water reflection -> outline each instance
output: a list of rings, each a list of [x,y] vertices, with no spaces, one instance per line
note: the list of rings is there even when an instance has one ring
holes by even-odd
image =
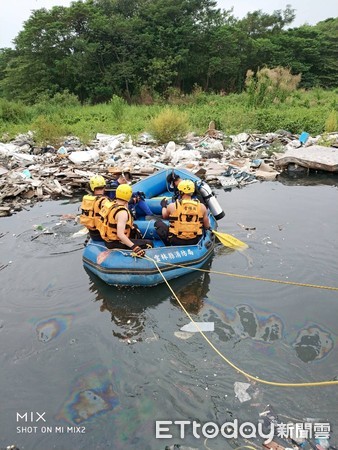
[[[193,281],[189,282],[188,279],[186,280],[187,284],[184,286],[175,290],[174,291],[179,299],[181,303],[184,307],[189,313],[196,314],[203,308],[204,304],[204,300],[209,290],[210,278],[210,274],[207,272],[197,272],[194,276]],[[174,296],[171,296],[170,301],[176,306],[180,308],[179,304]],[[210,269],[211,261],[207,261],[209,262],[202,268],[206,270]]]
[[[111,320],[113,324],[113,336],[123,340],[139,341],[143,340],[142,332],[143,333],[149,320],[147,311],[157,306],[164,301],[168,299],[175,305],[179,307],[177,302],[170,292],[167,286],[163,284],[153,287],[121,288],[109,286],[89,271],[85,269],[90,279],[89,289],[95,294],[95,301],[101,302],[100,309],[103,312],[108,311],[111,315]],[[204,299],[209,289],[210,277],[209,273],[195,272],[170,281],[170,285],[186,309],[192,313],[198,313],[203,306]],[[203,267],[206,269],[210,268],[211,260]]]

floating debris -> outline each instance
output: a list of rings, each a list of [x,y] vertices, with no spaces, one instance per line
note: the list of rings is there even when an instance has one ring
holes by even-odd
[[[175,331],[174,334],[177,338],[184,340],[186,340],[192,337],[193,335],[193,333],[179,331]]]
[[[194,333],[202,331],[205,332],[210,331],[214,331],[214,323],[212,322],[190,322],[190,323],[183,326],[180,330],[185,332]]]
[[[256,227],[252,227],[244,225],[240,223],[238,223],[236,224],[245,230],[249,231],[250,230],[256,230]]]
[[[235,382],[234,385],[234,390],[236,398],[242,403],[250,400],[252,398],[251,397],[247,392],[247,391],[251,385],[252,384],[240,382]]]

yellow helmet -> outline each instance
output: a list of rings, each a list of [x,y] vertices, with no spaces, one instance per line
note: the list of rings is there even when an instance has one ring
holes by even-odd
[[[191,195],[193,194],[195,190],[195,186],[193,181],[189,180],[184,180],[180,182],[177,187],[179,191],[185,194],[189,194]]]
[[[120,199],[129,202],[132,196],[132,189],[130,185],[126,184],[121,184],[117,187],[116,192],[116,199]]]
[[[90,182],[89,182],[91,190],[93,191],[97,188],[102,188],[106,186],[106,183],[104,178],[100,175],[94,175],[90,180]]]

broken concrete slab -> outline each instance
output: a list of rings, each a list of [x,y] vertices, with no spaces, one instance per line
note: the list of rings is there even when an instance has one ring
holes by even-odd
[[[291,162],[307,168],[327,171],[332,172],[338,172],[338,149],[336,148],[313,145],[313,146],[287,150],[281,157],[275,160],[275,166],[278,168],[282,168],[287,167]]]

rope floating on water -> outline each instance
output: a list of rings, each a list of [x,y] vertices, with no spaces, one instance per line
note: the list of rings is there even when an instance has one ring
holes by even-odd
[[[304,283],[283,280],[273,279],[262,277],[246,275],[233,273],[218,271],[209,269],[195,268],[190,266],[188,267],[183,265],[160,261],[159,264],[171,265],[169,266],[184,268],[188,270],[192,270],[210,273],[212,274],[223,275],[236,278],[256,280],[257,281],[262,281],[289,285],[327,290],[338,291],[338,287],[329,286]]]
[[[204,333],[193,319],[173,290],[168,281],[163,274],[156,261],[146,255],[145,258],[154,263],[158,271],[169,289],[187,316],[210,346],[228,365],[247,378],[256,382],[262,384],[280,387],[293,387],[295,388],[306,387],[325,386],[338,385],[338,380],[332,380],[315,382],[297,383],[287,383],[270,381],[262,379],[256,376],[250,374],[241,369],[233,363],[220,352]],[[197,270],[201,270],[209,272],[209,271],[201,269]]]

